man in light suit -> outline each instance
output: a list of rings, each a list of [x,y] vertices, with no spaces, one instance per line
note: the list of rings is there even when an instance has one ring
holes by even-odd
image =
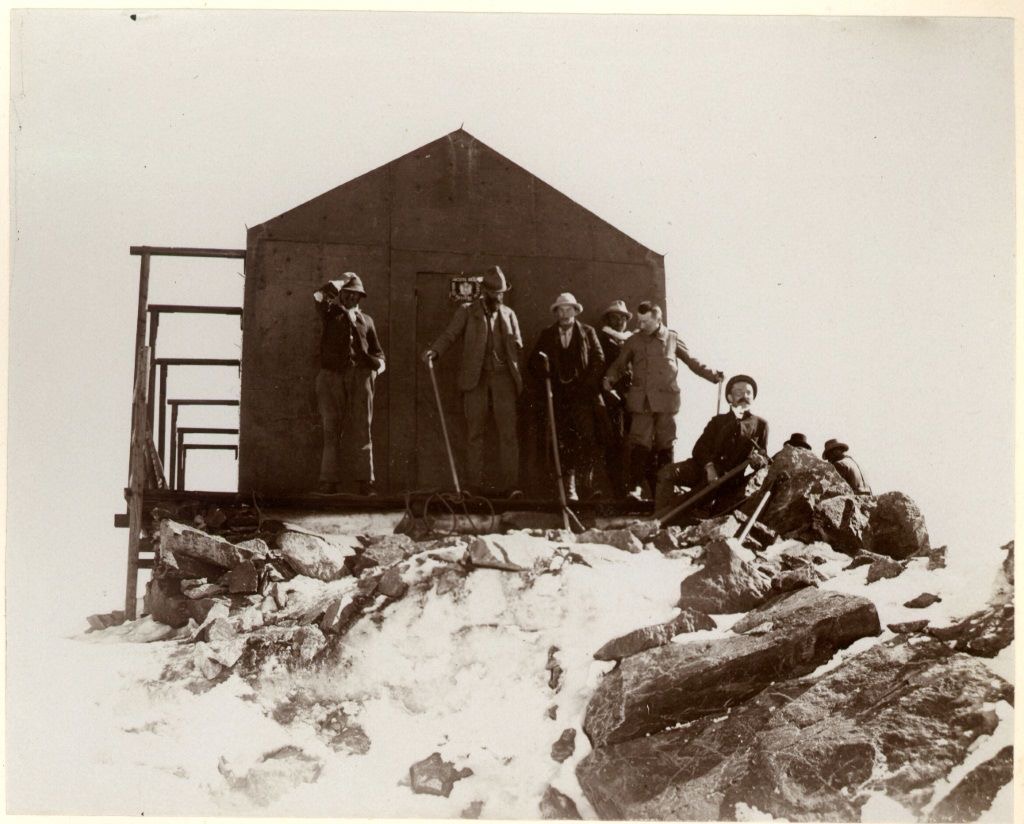
[[[493,419],[498,434],[501,476],[499,498],[518,494],[519,451],[517,429],[517,398],[523,388],[518,359],[523,346],[518,320],[514,311],[502,303],[509,288],[504,274],[498,266],[493,266],[483,276],[481,298],[458,308],[448,326],[422,355],[425,363],[442,356],[455,341],[462,337],[462,355],[458,379],[467,426],[467,483],[470,490],[482,488],[485,434],[489,419]]]

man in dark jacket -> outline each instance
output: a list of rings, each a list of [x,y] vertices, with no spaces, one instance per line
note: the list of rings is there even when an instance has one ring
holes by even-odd
[[[847,454],[849,446],[836,439],[829,439],[825,444],[822,457],[832,463],[836,470],[858,495],[871,495],[872,491],[866,480],[862,471],[856,461]]]
[[[692,489],[712,482],[747,459],[758,466],[763,465],[763,455],[767,452],[768,421],[750,413],[750,407],[757,394],[757,383],[748,375],[735,375],[726,384],[726,395],[730,405],[729,411],[715,416],[709,421],[693,448],[692,457],[682,462],[664,466],[659,470],[656,499],[656,511],[663,511],[670,506],[677,484]],[[743,484],[742,476],[725,484],[714,496],[720,500],[736,492]]]
[[[605,450],[606,469],[616,497],[624,497],[628,491],[626,484],[626,468],[628,461],[626,436],[629,431],[630,416],[626,408],[626,398],[632,382],[631,368],[622,371],[616,383],[609,389],[601,389],[606,413]],[[632,334],[625,328],[632,316],[623,300],[616,300],[604,311],[602,327],[596,331],[603,352],[606,368],[616,361],[624,343]]]
[[[501,267],[493,266],[482,276],[482,297],[458,308],[447,327],[421,356],[425,363],[441,356],[458,340],[463,340],[458,379],[467,427],[466,453],[468,489],[479,491],[482,487],[486,428],[492,415],[498,436],[501,474],[499,497],[518,496],[519,450],[517,428],[517,399],[522,389],[522,379],[519,368],[519,356],[523,346],[518,320],[514,311],[502,302],[509,287]]]
[[[629,439],[631,447],[628,486],[632,494],[639,494],[634,488],[640,486],[646,474],[649,485],[654,486],[654,478],[647,474],[652,447],[654,451],[656,468],[671,464],[676,433],[675,416],[680,408],[680,392],[677,377],[680,359],[694,373],[713,383],[721,382],[723,374],[710,368],[691,355],[686,345],[677,334],[663,325],[661,307],[645,301],[638,308],[640,329],[624,342],[618,356],[604,377],[603,389],[610,390],[628,369],[632,369],[632,383],[627,395],[626,407],[631,416]]]
[[[595,420],[600,399],[601,380],[604,374],[604,356],[595,329],[575,319],[583,308],[570,293],[562,293],[550,307],[557,321],[542,331],[528,361],[530,372],[540,381],[550,374],[559,446],[559,454],[568,497],[578,499],[577,489],[585,498],[593,494],[593,468],[597,445]],[[545,365],[541,353],[547,356],[549,367]]]
[[[323,446],[319,480],[319,492],[336,493],[342,481],[340,450],[351,450],[355,456],[345,469],[358,484],[360,495],[374,495],[374,474],[371,431],[375,379],[385,368],[384,353],[378,339],[372,318],[359,310],[358,304],[366,295],[359,277],[354,272],[346,272],[340,280],[329,282],[314,293],[315,304],[322,323],[320,351],[320,368],[316,380],[316,392],[323,429]]]

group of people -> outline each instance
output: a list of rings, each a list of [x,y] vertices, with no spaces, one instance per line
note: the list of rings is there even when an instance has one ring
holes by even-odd
[[[580,321],[583,307],[570,292],[558,295],[550,306],[554,322],[542,330],[522,369],[519,358],[524,349],[518,318],[504,300],[510,287],[501,268],[494,265],[482,276],[480,297],[458,306],[445,330],[422,352],[422,361],[432,369],[453,345],[461,343],[457,385],[461,394],[466,436],[465,488],[497,497],[518,497],[520,462],[517,405],[527,380],[550,387],[561,467],[567,496],[572,500],[598,495],[597,471],[602,462],[615,496],[641,498],[645,482],[659,510],[670,504],[678,486],[692,488],[713,482],[746,460],[755,465],[766,462],[768,423],[750,411],[757,394],[757,382],[749,375],[735,375],[724,385],[729,410],[710,419],[687,460],[674,463],[675,417],[680,408],[679,363],[710,383],[721,383],[726,376],[695,358],[677,334],[664,325],[661,306],[645,300],[636,307],[637,330],[627,330],[633,315],[622,300],[613,301],[602,314],[600,330]],[[319,490],[325,493],[337,492],[343,479],[339,450],[343,439],[358,444],[357,457],[346,466],[344,475],[358,482],[361,494],[374,494],[371,427],[374,381],[385,369],[384,355],[371,318],[357,307],[366,294],[358,275],[350,272],[313,293],[322,322],[321,365],[315,384],[324,437]],[[842,442],[830,439],[823,454],[858,493],[871,493],[861,473]],[[490,426],[498,434],[498,488],[484,490],[485,441]],[[804,436],[796,432],[786,445],[811,449]]]

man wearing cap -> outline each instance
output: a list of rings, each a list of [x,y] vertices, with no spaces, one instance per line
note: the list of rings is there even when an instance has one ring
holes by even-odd
[[[597,450],[596,417],[601,399],[601,380],[604,374],[604,355],[595,329],[576,320],[583,308],[571,293],[561,293],[550,308],[555,317],[555,323],[541,331],[528,362],[530,372],[539,380],[551,379],[560,460],[569,498],[590,497],[593,493],[593,466]],[[542,353],[547,356],[547,363],[540,357]]]
[[[339,452],[344,449],[354,451],[354,458],[346,463],[346,474],[358,483],[360,495],[374,495],[374,474],[371,431],[375,378],[385,370],[385,359],[372,318],[358,308],[359,301],[367,295],[359,277],[354,272],[347,272],[338,280],[330,281],[314,293],[315,305],[321,320],[320,367],[316,380],[316,392],[323,429],[323,445],[319,479],[319,492],[336,493],[342,481]]]
[[[625,369],[610,390],[602,390],[607,422],[607,436],[605,440],[605,452],[606,468],[616,497],[624,497],[628,491],[626,484],[626,467],[628,460],[626,436],[629,430],[629,414],[626,408],[626,399],[632,380],[631,369]],[[623,300],[616,300],[609,305],[602,317],[602,326],[597,332],[607,368],[616,360],[624,343],[632,334],[625,328],[632,316]]]
[[[764,465],[768,434],[768,422],[750,412],[750,407],[757,394],[757,384],[751,376],[741,374],[731,378],[726,385],[726,396],[730,405],[729,411],[713,416],[695,444],[690,459],[663,467],[659,470],[655,511],[661,511],[669,507],[676,484],[693,489],[712,482],[747,459],[754,465]],[[723,486],[714,496],[719,500],[735,492],[745,482],[741,476]]]
[[[518,320],[514,311],[503,303],[505,293],[510,289],[501,268],[493,265],[483,276],[481,298],[459,306],[447,327],[422,355],[425,363],[444,354],[457,339],[462,338],[462,354],[458,380],[467,426],[467,483],[469,488],[482,489],[485,435],[489,417],[493,418],[498,434],[500,458],[500,496],[518,495],[519,452],[517,430],[517,398],[523,387],[518,360],[523,347]]]
[[[788,440],[784,442],[784,446],[789,446],[809,451],[813,451],[811,446],[807,440],[806,436],[802,433],[793,433]]]
[[[858,495],[871,495],[872,491],[856,461],[846,453],[850,447],[837,439],[829,439],[825,444],[822,457],[830,462],[849,485]]]
[[[623,343],[618,356],[604,377],[603,388],[610,391],[627,370],[632,369],[632,384],[627,394],[626,407],[631,416],[629,435],[630,453],[627,485],[632,494],[640,494],[635,490],[644,480],[653,447],[655,470],[671,463],[676,432],[675,416],[680,407],[680,392],[677,379],[678,361],[682,361],[694,373],[713,383],[719,383],[725,375],[721,372],[713,370],[693,357],[685,344],[676,333],[663,325],[661,307],[645,301],[638,308],[639,330]],[[653,489],[656,479],[648,475],[648,483]]]

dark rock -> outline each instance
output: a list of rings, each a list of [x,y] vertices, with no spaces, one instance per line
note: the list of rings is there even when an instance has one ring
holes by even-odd
[[[453,762],[444,761],[439,753],[435,752],[425,759],[414,764],[410,768],[410,779],[413,792],[421,794],[427,794],[448,797],[456,781],[473,775],[473,771],[468,768],[455,771]]]
[[[685,609],[669,622],[638,629],[607,642],[592,656],[598,660],[618,660],[661,645],[668,644],[676,635],[703,630],[715,629],[716,624],[712,618],[705,613],[690,609]]]
[[[869,567],[865,583],[870,584],[880,580],[893,578],[899,576],[906,568],[905,564],[890,558],[883,558],[873,561]]]
[[[279,553],[297,573],[326,582],[337,580],[350,574],[346,563],[355,553],[354,546],[344,546],[334,542],[330,542],[319,536],[304,532],[286,531],[278,535]],[[357,543],[353,537],[353,544]]]
[[[784,449],[774,456],[766,482],[773,482],[773,491],[768,503],[759,520],[785,538],[795,538],[809,543],[818,538],[819,534],[815,523],[815,511],[823,500],[836,497],[845,499],[849,496],[850,488],[831,464],[805,449]],[[835,513],[831,513],[830,520],[835,520]]]
[[[954,649],[975,655],[989,658],[994,657],[1003,649],[1014,641],[1014,603],[996,604],[974,613],[961,621],[947,627],[928,626],[927,633],[941,641],[951,643]]]
[[[597,749],[579,764],[576,771],[581,787],[601,819],[736,820],[738,804],[757,808],[764,816],[795,821],[860,821],[860,808],[869,796],[881,793],[918,813],[931,799],[933,786],[964,760],[978,738],[994,732],[999,720],[987,707],[998,701],[1012,701],[1013,687],[992,674],[979,660],[953,653],[932,639],[917,637],[876,645],[821,676],[778,683],[744,703],[679,728]]]
[[[317,723],[317,733],[328,740],[327,742],[335,752],[345,752],[362,755],[369,752],[371,744],[370,740],[361,726],[353,722],[343,708],[337,708],[329,713]]]
[[[561,734],[558,740],[552,745],[551,752],[551,758],[560,764],[573,755],[575,748],[576,728],[566,728]]]
[[[258,574],[255,565],[252,561],[245,561],[232,569],[228,577],[228,592],[235,594],[255,594],[258,590]]]
[[[891,631],[897,634],[912,634],[922,632],[929,624],[929,620],[916,620],[904,622],[887,624],[887,628]]]
[[[396,567],[392,567],[382,575],[377,587],[377,592],[390,598],[397,599],[402,598],[408,590],[409,586],[402,579],[401,573]]]
[[[771,588],[774,593],[783,593],[810,586],[815,586],[828,578],[814,567],[809,565],[795,569],[782,572],[774,576],[771,580]]]
[[[188,598],[194,600],[213,598],[227,593],[227,588],[219,583],[213,583],[205,582],[201,580],[186,579],[181,581],[182,587],[182,593]]]
[[[931,593],[925,592],[908,601],[903,604],[903,607],[917,609],[926,608],[943,600],[938,595]]]
[[[695,546],[703,546],[714,541],[721,541],[732,538],[736,535],[741,526],[740,522],[732,513],[705,519],[694,525],[679,530],[676,534],[677,547],[681,548]]]
[[[474,820],[479,818],[483,810],[484,802],[480,800],[475,800],[460,812],[460,818]]]
[[[604,530],[590,529],[577,536],[577,543],[592,543],[608,545],[629,553],[637,553],[643,550],[643,543],[630,529],[610,529]]]
[[[974,768],[932,810],[928,818],[928,822],[965,822],[978,820],[989,810],[998,792],[1013,779],[1013,746],[1005,746],[994,757]]]
[[[581,816],[574,801],[568,796],[551,786],[548,786],[540,802],[539,807],[542,820],[581,820]]]
[[[880,561],[891,560],[886,558],[886,556],[879,555],[866,550],[861,550],[854,554],[852,562],[845,569],[851,569],[870,564]]]
[[[806,674],[858,639],[881,632],[875,606],[863,598],[808,587],[782,596],[749,614],[734,626],[734,635],[706,641],[669,644],[626,658],[598,684],[587,708],[583,727],[595,748],[627,740],[714,713],[749,698],[771,683]]]
[[[679,548],[679,543],[678,536],[681,531],[680,527],[676,526],[670,526],[656,532],[651,539],[652,546],[660,551],[665,552]]]
[[[226,609],[228,605],[225,600],[217,598],[202,598],[194,600],[188,599],[185,605],[188,617],[195,621],[199,625],[204,624],[209,616],[210,612],[216,607],[221,606]]]
[[[343,634],[373,601],[372,595],[358,593],[354,595],[336,599],[330,603],[326,609],[320,625],[323,632],[330,633]]]
[[[161,552],[171,553],[175,556],[183,555],[212,564],[223,569],[229,569],[247,559],[252,554],[216,536],[210,535],[202,531],[170,520],[163,520],[160,525],[160,540]]]
[[[1011,541],[1001,547],[1007,553],[1002,566],[1003,572],[1010,585],[1014,585],[1014,563],[1015,541]]]
[[[546,715],[549,719],[553,720],[557,720],[557,705],[553,705],[548,708]]]
[[[372,557],[360,554],[351,556],[346,560],[345,567],[350,575],[356,577],[360,577],[367,569],[372,569],[378,566],[377,561]]]
[[[821,539],[837,550],[848,554],[852,554],[868,545],[872,539],[869,524],[871,513],[874,507],[874,499],[868,496],[847,494],[819,500],[813,510],[812,523],[815,531]]]
[[[185,626],[188,622],[189,615],[188,600],[181,591],[180,580],[173,578],[155,578],[147,582],[145,601],[145,609],[155,620],[176,628]]]
[[[387,566],[405,559],[411,556],[417,552],[417,545],[408,535],[384,534],[363,536],[361,540],[366,548],[363,554],[373,558],[380,566]]]
[[[546,669],[549,673],[549,686],[553,691],[558,692],[561,688],[564,672],[557,659],[557,654],[560,649],[556,646],[551,646],[549,649]]]
[[[771,579],[743,557],[753,558],[735,539],[713,541],[705,548],[705,566],[682,581],[680,588],[681,596],[677,605],[711,614],[734,613],[748,610],[764,602],[771,594]]]
[[[923,515],[912,499],[900,492],[889,492],[876,497],[876,503],[870,517],[871,544],[870,548],[873,552],[897,559],[906,559],[918,553],[927,551],[930,546],[928,534]]]
[[[917,551],[912,557],[924,557],[928,559],[928,570],[942,569],[946,567],[947,546],[941,546],[936,548],[929,548]]]

